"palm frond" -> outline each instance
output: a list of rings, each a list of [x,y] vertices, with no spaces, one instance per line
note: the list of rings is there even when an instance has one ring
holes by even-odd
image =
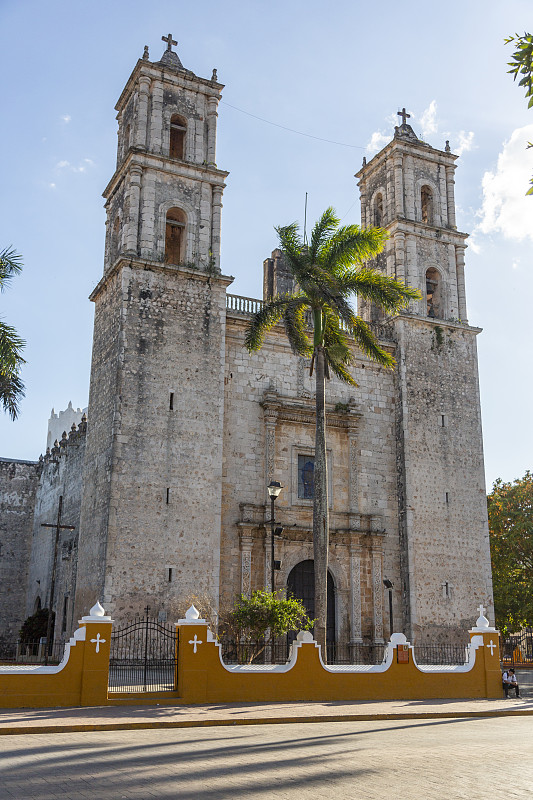
[[[358,386],[356,382],[347,368],[355,363],[353,351],[347,336],[340,326],[339,318],[330,312],[326,316],[326,320],[324,340],[325,351],[327,363],[336,376],[344,382],[354,386]]]
[[[9,247],[0,252],[0,291],[4,291],[6,287],[15,274],[20,273],[23,267],[22,256],[15,251],[10,245]]]
[[[306,311],[308,308],[308,300],[303,296],[298,296],[289,301],[283,315],[283,320],[288,340],[294,354],[307,358],[311,356],[313,351],[312,343],[306,332]]]
[[[309,253],[311,261],[315,263],[320,250],[324,245],[330,239],[332,234],[337,230],[340,220],[337,216],[335,210],[330,206],[324,212],[321,217],[314,226],[312,231],[310,240]]]
[[[394,358],[380,346],[378,341],[367,324],[358,316],[355,320],[356,324],[352,328],[352,332],[357,345],[363,353],[376,362],[387,368],[392,368],[396,363]]]
[[[22,356],[21,353],[25,346],[25,341],[19,337],[15,329],[0,320],[0,374],[5,375],[9,375],[18,370],[19,366],[26,362]]]
[[[14,373],[7,375],[0,372],[0,401],[6,413],[8,413],[12,420],[16,419],[19,413],[19,402],[25,395],[24,386],[18,374]]]
[[[363,268],[346,273],[340,281],[348,294],[355,294],[378,305],[386,312],[396,312],[405,307],[410,299],[420,299],[421,295],[419,291],[383,274],[377,269]]]
[[[356,225],[349,225],[338,229],[323,249],[321,262],[325,268],[338,274],[342,274],[346,269],[356,264],[360,264],[376,256],[382,251],[389,234],[384,229],[378,228],[363,229]]]
[[[265,333],[281,320],[288,304],[298,295],[287,295],[282,297],[278,297],[269,302],[264,304],[260,310],[252,317],[245,334],[245,347],[250,352],[255,352],[259,350],[263,344]]]

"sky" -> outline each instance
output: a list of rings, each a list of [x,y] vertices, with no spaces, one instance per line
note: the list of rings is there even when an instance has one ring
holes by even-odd
[[[24,256],[24,271],[0,297],[0,316],[26,339],[24,378],[27,393],[16,422],[0,412],[0,456],[34,461],[45,448],[49,411],[87,405],[92,341],[93,305],[87,298],[102,274],[105,216],[101,194],[115,170],[117,131],[114,106],[145,44],[155,62],[166,48],[160,37],[172,31],[183,65],[207,79],[215,66],[225,87],[218,117],[217,165],[229,171],[222,218],[222,271],[235,277],[231,293],[254,297],[262,294],[262,262],[276,245],[275,225],[303,220],[305,192],[308,196],[308,219],[312,222],[331,204],[347,224],[360,221],[359,195],[354,172],[392,138],[397,110],[405,106],[416,134],[441,150],[447,138],[457,155],[456,193],[458,229],[470,233],[466,258],[466,285],[470,324],[484,328],[478,339],[487,488],[497,477],[510,481],[523,475],[533,461],[531,325],[533,314],[533,197],[524,197],[533,168],[533,151],[525,148],[533,138],[533,112],[506,69],[512,51],[503,38],[532,29],[531,0],[449,0],[445,3],[338,0],[233,1],[127,0],[80,2],[73,0],[0,0],[0,20],[2,188],[0,192],[0,249],[11,244]]]

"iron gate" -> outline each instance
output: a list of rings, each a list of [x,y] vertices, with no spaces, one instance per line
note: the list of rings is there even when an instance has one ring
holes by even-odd
[[[514,634],[502,634],[500,641],[501,659],[505,664],[522,665],[529,665],[533,664],[533,628],[525,628],[520,633]]]
[[[111,637],[109,676],[109,691],[129,693],[163,691],[173,691],[177,686],[177,633],[174,625],[162,623],[147,616],[114,631]]]

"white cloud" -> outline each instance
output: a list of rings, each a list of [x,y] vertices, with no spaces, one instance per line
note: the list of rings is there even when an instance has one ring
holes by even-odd
[[[71,121],[71,116],[67,114],[68,115],[65,115],[61,116],[61,120],[67,124]]]
[[[385,134],[380,131],[375,131],[372,135],[366,147],[367,154],[372,155],[376,153],[381,149],[391,140],[392,136]]]
[[[432,100],[429,105],[422,113],[420,117],[420,123],[423,137],[429,136],[436,133],[438,128],[436,116],[437,112],[437,105],[436,100]]]
[[[492,171],[486,171],[482,179],[483,197],[482,206],[476,214],[481,220],[474,230],[474,235],[479,233],[484,234],[501,233],[505,238],[520,241],[527,238],[533,239],[533,198],[526,195],[533,168],[533,149],[527,150],[525,144],[533,139],[533,124],[514,130],[509,140],[503,143],[503,148],[498,157],[496,168]]]
[[[470,131],[468,132],[464,131],[460,131],[457,135],[457,144],[452,147],[452,152],[459,156],[461,156],[465,152],[472,150],[474,147],[474,132]]]
[[[66,160],[60,160],[56,165],[56,167],[62,169],[70,166],[70,162],[69,162]]]
[[[56,168],[61,169],[68,168],[71,172],[76,173],[84,173],[87,171],[87,167],[94,167],[95,163],[89,158],[84,158],[81,163],[77,166],[73,165],[69,161],[65,160],[61,160],[56,164]]]
[[[49,188],[54,189],[56,188],[56,184],[52,182],[50,183],[49,184]]]

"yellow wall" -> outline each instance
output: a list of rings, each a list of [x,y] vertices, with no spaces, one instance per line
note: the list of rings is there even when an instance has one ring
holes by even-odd
[[[497,631],[477,633],[479,645],[469,671],[425,670],[413,663],[413,649],[408,647],[409,663],[398,663],[396,647],[387,667],[330,667],[321,665],[317,643],[301,641],[295,645],[296,653],[290,665],[282,667],[227,667],[221,663],[219,646],[209,638],[207,625],[198,621],[179,625],[178,682],[177,693],[168,693],[164,696],[176,704],[278,701],[333,701],[453,698],[500,698],[502,694]],[[0,706],[5,708],[26,707],[90,706],[120,704],[140,704],[161,701],[161,697],[140,694],[108,696],[109,652],[112,626],[111,621],[85,617],[71,642],[68,658],[58,667],[0,667]]]
[[[502,696],[502,689],[497,632],[479,634],[484,644],[478,647],[474,664],[468,672],[452,671],[424,671],[413,663],[413,650],[409,647],[409,663],[398,663],[396,647],[390,665],[385,671],[364,671],[355,667],[324,667],[320,660],[318,646],[313,642],[302,642],[297,645],[298,653],[294,665],[286,671],[270,668],[226,667],[221,663],[217,643],[207,640],[207,625],[190,624],[181,625],[178,668],[178,694],[184,703],[194,703],[250,701],[333,701],[453,698],[498,698]],[[195,654],[193,642],[195,635],[198,643]],[[496,646],[490,650],[487,646],[492,641]]]

